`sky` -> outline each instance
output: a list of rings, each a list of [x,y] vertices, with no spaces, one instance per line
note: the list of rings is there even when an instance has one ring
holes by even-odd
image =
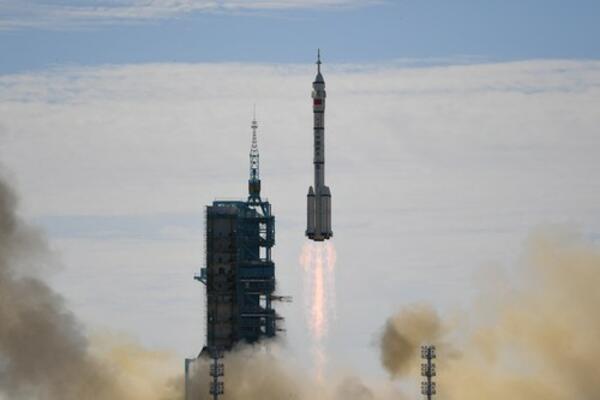
[[[446,314],[467,307],[483,295],[474,282],[490,275],[514,274],[528,234],[542,226],[564,223],[594,241],[600,240],[600,165],[597,161],[600,88],[599,2],[591,1],[440,1],[282,0],[26,1],[0,0],[0,165],[21,196],[21,215],[45,229],[59,266],[43,272],[92,331],[107,329],[130,334],[146,345],[175,351],[181,358],[196,354],[204,340],[203,289],[191,278],[203,265],[203,207],[216,198],[245,197],[252,105],[257,104],[263,192],[272,202],[277,220],[277,245],[274,252],[281,294],[294,296],[294,303],[281,306],[287,330],[282,339],[294,357],[309,364],[301,271],[298,260],[304,241],[305,196],[311,177],[311,86],[316,48],[321,46],[328,93],[326,128],[328,181],[333,194],[333,225],[338,256],[335,321],[331,322],[327,345],[332,364],[368,375],[383,375],[374,343],[387,317],[403,305],[427,301]]]
[[[562,58],[594,59],[600,56],[600,44],[592,38],[600,36],[596,17],[600,14],[600,5],[595,0],[580,0],[567,3],[560,0],[489,1],[399,0],[246,0],[160,0],[84,1],[80,0],[42,1],[3,0],[0,5],[0,53],[4,55],[0,68],[3,73],[43,69],[54,66],[163,62],[219,62],[306,63],[317,47],[322,47],[327,61],[338,63],[381,62],[402,59],[457,59],[504,60]]]

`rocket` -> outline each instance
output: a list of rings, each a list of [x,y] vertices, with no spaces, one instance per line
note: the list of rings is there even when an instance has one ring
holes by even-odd
[[[329,188],[325,184],[325,140],[324,136],[325,132],[324,125],[325,103],[326,97],[325,82],[321,73],[321,66],[320,51],[319,49],[317,60],[317,74],[313,84],[312,98],[313,102],[314,138],[313,152],[314,180],[314,186],[309,187],[307,198],[307,223],[306,236],[310,239],[316,241],[323,241],[331,238],[333,234],[331,227],[331,193]]]

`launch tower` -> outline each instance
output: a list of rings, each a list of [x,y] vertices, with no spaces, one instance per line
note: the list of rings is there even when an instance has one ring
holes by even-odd
[[[281,319],[276,313],[272,305],[273,301],[278,300],[289,301],[288,297],[274,295],[276,286],[275,279],[275,266],[271,256],[271,250],[275,243],[275,219],[271,211],[271,204],[261,197],[261,188],[257,134],[258,124],[254,116],[251,126],[252,130],[248,187],[248,198],[244,201],[217,200],[206,207],[205,224],[205,251],[206,265],[195,278],[206,286],[206,343],[199,357],[209,357],[230,350],[239,342],[256,343],[262,339],[274,337],[278,331],[277,321]],[[193,398],[191,387],[190,372],[196,359],[186,359],[186,399]],[[217,376],[210,389],[213,395],[218,396],[224,390]],[[214,369],[220,365],[216,362]]]
[[[261,198],[261,184],[259,170],[259,154],[257,140],[257,122],[255,116],[251,124],[252,136],[248,188],[248,197],[246,201],[226,201],[218,200],[206,208],[206,266],[196,279],[206,284],[206,347],[212,349],[229,350],[238,342],[254,343],[265,337],[274,337],[277,331],[276,322],[279,318],[272,306],[273,295],[275,290],[275,266],[271,258],[271,250],[275,243],[275,219],[271,212],[271,203]]]

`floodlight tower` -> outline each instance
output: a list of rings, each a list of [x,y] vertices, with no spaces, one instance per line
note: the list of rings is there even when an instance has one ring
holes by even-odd
[[[223,352],[216,347],[212,349],[211,354],[212,363],[210,366],[210,375],[212,379],[210,383],[210,387],[209,392],[212,396],[214,400],[218,400],[220,395],[224,395],[224,383],[218,378],[224,377],[224,364],[218,360],[223,359]]]
[[[427,379],[421,382],[421,394],[426,396],[427,400],[431,400],[436,393],[436,383],[432,381],[436,374],[436,365],[432,362],[436,357],[436,350],[435,346],[431,345],[422,345],[421,348],[421,357],[425,362],[421,364],[421,376]]]

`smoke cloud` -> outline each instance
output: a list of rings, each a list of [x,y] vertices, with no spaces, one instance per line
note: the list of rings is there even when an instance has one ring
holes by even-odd
[[[424,342],[435,342],[439,347],[438,372],[438,392],[441,398],[452,400],[486,399],[491,400],[590,400],[600,398],[600,313],[600,292],[597,287],[600,282],[600,250],[576,235],[560,231],[534,233],[529,240],[517,281],[512,287],[496,287],[481,299],[481,306],[453,328],[427,307],[414,308],[403,311],[389,320],[380,341],[382,364],[392,377],[407,375],[416,378],[418,362],[418,346]]]
[[[431,343],[438,345],[438,393],[447,400],[596,400],[600,398],[600,289],[600,249],[572,233],[546,230],[532,234],[513,285],[496,287],[486,291],[477,306],[457,323],[443,319],[430,306],[420,305],[406,308],[388,320],[380,337],[381,364],[393,379],[418,380],[420,344]],[[51,254],[43,236],[17,216],[17,198],[4,179],[0,179],[0,399],[67,400],[93,399],[104,400],[169,400],[182,398],[181,378],[173,378],[173,365],[180,366],[169,354],[147,350],[129,339],[107,334],[89,339],[77,318],[67,308],[64,299],[41,280]],[[310,373],[277,356],[248,346],[226,355],[225,399],[378,400],[406,398],[392,382],[365,382],[354,376],[335,376],[324,383],[316,382]],[[198,362],[194,371],[193,389],[199,399],[208,399],[208,362]]]
[[[363,382],[359,377],[349,374],[329,376],[325,383],[319,379],[312,373],[295,366],[293,361],[284,359],[279,353],[276,344],[270,347],[274,352],[268,352],[258,347],[242,346],[227,354],[223,360],[225,372],[223,400],[245,399],[250,400],[278,400],[282,399],[299,400],[373,400],[377,399],[386,400],[402,400],[406,398],[389,382]],[[192,371],[191,398],[202,400],[209,400],[209,370],[210,360],[202,359],[195,363]]]
[[[430,343],[438,343],[441,333],[442,323],[438,315],[430,306],[424,305],[418,305],[403,310],[387,321],[380,343],[381,347],[381,361],[383,365],[392,377],[401,377],[419,365],[420,349],[421,344]]]
[[[52,257],[42,234],[25,223],[16,214],[17,198],[5,181],[0,178],[0,399],[18,399],[71,400],[92,399],[107,400],[166,399],[177,398],[177,387],[167,381],[170,360],[168,355],[157,352],[149,352],[134,343],[119,337],[106,335],[93,342],[89,341],[76,317],[66,308],[64,299],[38,277],[44,275],[44,265]]]
[[[53,258],[43,235],[20,219],[17,213],[17,198],[5,180],[0,178],[0,400],[86,400],[183,400],[183,379],[174,375],[183,366],[168,354],[149,350],[128,338],[108,333],[87,337],[83,326],[65,304],[65,300],[42,280],[48,260]],[[370,385],[351,375],[338,376],[325,383],[316,381],[314,374],[297,367],[278,354],[277,346],[273,342],[270,353],[259,347],[242,346],[226,356],[226,391],[223,399],[275,400],[284,399],[307,400],[311,399],[338,400],[404,399],[391,383]],[[195,363],[191,389],[195,399],[209,399],[209,364],[206,359]]]

